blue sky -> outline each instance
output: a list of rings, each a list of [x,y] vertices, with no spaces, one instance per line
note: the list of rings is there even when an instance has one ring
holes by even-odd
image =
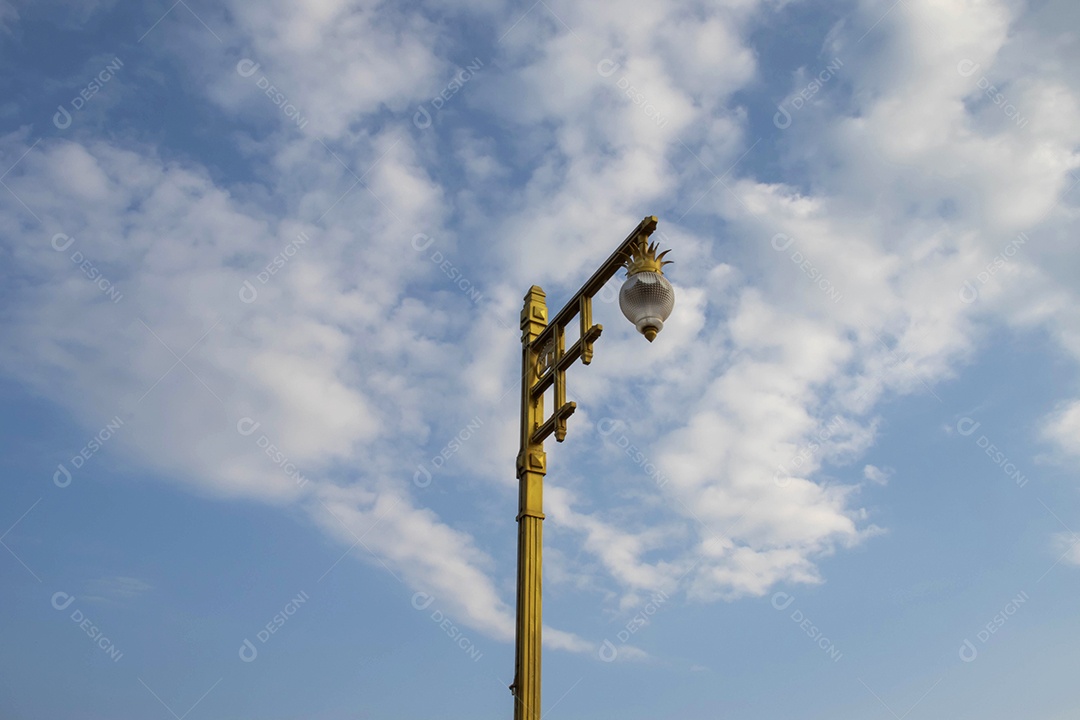
[[[565,444],[549,441],[545,498],[544,717],[1073,720],[1080,633],[1074,602],[1080,587],[1080,302],[1080,253],[1072,232],[1080,205],[1079,13],[1072,3],[995,0],[819,2],[534,3],[178,2],[0,2],[0,325],[0,458],[1,717],[8,718],[499,718],[511,714],[520,301],[531,284],[543,286],[553,314],[643,217],[656,214],[677,306],[655,343],[646,343],[612,303],[620,277],[597,298],[593,315],[605,328],[592,365],[571,368],[567,395],[578,404]]]

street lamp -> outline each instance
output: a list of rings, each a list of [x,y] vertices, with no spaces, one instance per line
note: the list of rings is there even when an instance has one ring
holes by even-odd
[[[651,343],[663,327],[663,321],[668,318],[674,306],[674,291],[670,283],[662,274],[662,265],[672,263],[662,258],[671,250],[665,251],[656,256],[657,247],[655,243],[645,247],[645,251],[635,257],[628,267],[628,275],[620,291],[619,299],[620,307],[625,316]]]
[[[674,307],[674,290],[662,273],[666,251],[657,255],[657,244],[647,242],[657,225],[656,216],[645,217],[614,252],[549,323],[544,290],[534,284],[526,295],[521,315],[522,349],[521,443],[516,465],[519,488],[515,677],[510,689],[515,699],[514,720],[541,720],[541,665],[542,507],[543,481],[547,467],[543,443],[553,432],[558,442],[565,440],[567,419],[576,410],[576,403],[566,401],[565,371],[579,358],[586,365],[591,363],[594,342],[600,337],[603,327],[592,322],[592,299],[621,268],[628,270],[619,297],[621,311],[650,342],[654,340]],[[576,315],[580,321],[580,335],[570,348],[565,347],[565,329]],[[545,418],[543,393],[554,386],[553,414]]]

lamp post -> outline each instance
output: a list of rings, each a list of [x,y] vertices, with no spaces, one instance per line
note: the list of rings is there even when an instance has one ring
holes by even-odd
[[[627,268],[627,278],[618,296],[622,312],[651,343],[674,307],[674,290],[661,271],[667,250],[657,255],[657,244],[647,241],[657,226],[657,218],[651,215],[643,220],[549,323],[544,291],[534,284],[526,294],[521,315],[522,349],[521,443],[516,465],[519,489],[515,673],[510,689],[515,699],[514,720],[540,720],[541,676],[542,505],[543,481],[547,468],[543,443],[553,432],[558,442],[565,440],[567,419],[576,410],[576,403],[566,401],[565,372],[579,357],[584,365],[591,364],[594,342],[600,337],[603,327],[592,322],[592,299],[621,268]],[[580,321],[580,335],[570,348],[565,348],[565,329],[576,315]],[[554,385],[553,413],[544,417],[544,392]]]

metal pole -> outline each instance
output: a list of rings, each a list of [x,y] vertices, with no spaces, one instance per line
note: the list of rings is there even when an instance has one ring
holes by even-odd
[[[544,292],[537,286],[532,286],[526,296],[521,316],[522,346],[521,450],[517,459],[517,475],[519,483],[517,601],[516,616],[515,679],[510,688],[515,698],[514,720],[540,720],[541,695],[542,591],[542,503],[543,481],[546,471],[546,455],[541,441],[536,443],[533,435],[543,420],[543,396],[534,397],[535,372],[538,365],[538,351],[533,342],[547,326],[547,309]]]

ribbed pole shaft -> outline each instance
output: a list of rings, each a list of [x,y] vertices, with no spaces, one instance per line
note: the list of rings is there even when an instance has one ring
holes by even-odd
[[[514,720],[541,720],[542,578],[542,508],[543,480],[546,473],[546,458],[542,443],[533,443],[533,434],[543,419],[543,397],[533,398],[539,350],[532,343],[547,325],[547,310],[544,292],[534,285],[527,295],[521,317],[522,345],[521,450],[517,459],[517,475],[519,482],[517,593],[515,661],[515,679],[511,689],[515,697]]]
[[[541,664],[542,618],[541,606],[542,580],[541,576],[542,518],[524,516],[519,519],[518,545],[519,549],[516,663],[518,673],[515,700],[514,720],[539,720],[541,715]]]

